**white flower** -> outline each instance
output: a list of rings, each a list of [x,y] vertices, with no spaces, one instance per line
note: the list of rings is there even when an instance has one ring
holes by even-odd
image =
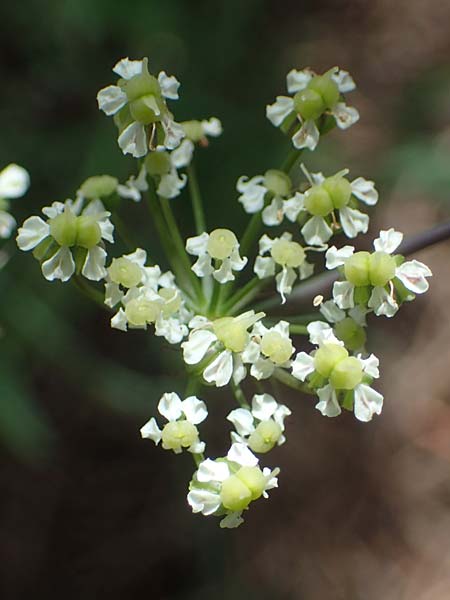
[[[192,271],[199,277],[204,277],[211,274],[218,282],[222,284],[235,279],[233,271],[241,271],[247,263],[247,257],[240,258],[239,249],[239,243],[234,233],[227,229],[217,229],[209,234],[205,232],[198,236],[188,238],[186,242],[186,249],[188,253],[199,258],[192,267]],[[213,267],[213,260],[215,264]]]
[[[46,240],[40,257],[43,276],[50,281],[57,279],[65,282],[74,274],[76,265],[72,250],[76,248],[81,259],[81,274],[90,280],[98,281],[106,276],[105,262],[106,256],[102,240],[112,243],[114,227],[109,219],[110,213],[106,211],[100,200],[91,201],[81,212],[82,201],[79,197],[75,203],[68,199],[65,203],[55,202],[49,207],[44,207],[42,211],[48,218],[47,222],[37,216],[33,216],[25,220],[17,235],[17,243],[19,248],[24,251],[39,249],[40,244]]]
[[[246,370],[243,365],[242,354],[250,341],[250,336],[247,330],[259,320],[264,317],[264,313],[256,313],[252,311],[248,311],[236,317],[224,317],[212,322],[204,317],[194,317],[189,324],[191,332],[187,341],[182,344],[184,360],[188,365],[198,364],[207,358],[202,377],[209,383],[214,383],[218,388],[227,385],[233,376],[233,382],[238,383],[246,377]]]
[[[293,144],[297,149],[307,148],[314,151],[321,136],[316,121],[324,114],[333,115],[336,125],[341,129],[346,129],[359,120],[359,113],[355,108],[347,106],[344,102],[340,101],[340,95],[353,90],[356,86],[348,73],[335,67],[320,77],[308,69],[302,71],[292,70],[287,74],[287,89],[289,94],[294,94],[293,97],[277,96],[275,103],[266,107],[266,116],[276,128],[283,125],[285,121],[291,124],[297,119],[300,123],[300,127],[295,131],[292,137]]]
[[[294,351],[291,339],[289,335],[289,323],[285,321],[281,321],[269,329],[263,325],[259,320],[254,326],[251,333],[251,341],[245,349],[242,355],[243,362],[251,364],[250,374],[258,380],[265,379],[271,377],[276,368],[289,368],[291,364],[290,359]]]
[[[18,198],[24,195],[29,188],[30,180],[28,172],[24,168],[12,163],[0,171],[0,237],[5,239],[9,237],[16,226],[16,222],[14,218],[9,212],[9,205],[8,200]]]
[[[213,460],[208,458],[200,464],[190,484],[187,499],[194,513],[201,513],[206,516],[210,515],[225,516],[220,523],[221,528],[236,528],[243,522],[242,512],[247,509],[250,503],[260,497],[268,498],[268,490],[278,487],[277,476],[279,472],[278,468],[271,470],[265,467],[262,471],[258,465],[258,460],[245,444],[233,443],[225,458]]]
[[[255,261],[254,268],[254,272],[260,279],[275,276],[277,290],[280,294],[283,305],[286,301],[286,296],[291,293],[293,284],[298,277],[302,280],[312,276],[314,266],[306,260],[306,254],[304,248],[296,242],[292,242],[292,235],[286,231],[280,237],[272,239],[265,234],[260,238],[259,245],[259,254]],[[269,253],[271,256],[264,256]],[[278,269],[278,274],[274,275]]]
[[[354,238],[360,233],[366,233],[368,229],[369,217],[350,204],[356,203],[356,199],[372,207],[378,200],[378,194],[373,182],[360,177],[350,182],[344,177],[348,174],[348,170],[343,170],[330,177],[325,178],[322,173],[309,173],[302,164],[303,170],[309,179],[311,186],[304,194],[297,192],[295,196],[286,201],[283,206],[284,215],[294,223],[303,212],[312,215],[305,223],[301,230],[306,242],[311,245],[319,245],[326,244],[333,234],[333,227],[339,226],[334,217],[335,210],[338,214],[340,226],[347,237]],[[322,214],[314,214],[318,211]]]
[[[280,224],[284,217],[284,213],[283,209],[284,201],[292,196],[292,183],[288,175],[282,171],[271,169],[266,172],[264,176],[260,175],[255,176],[250,179],[246,176],[242,176],[238,179],[236,188],[240,195],[238,200],[243,206],[245,211],[250,214],[262,211],[262,220],[265,225],[270,226],[275,226]],[[264,207],[266,194],[272,198],[270,203]]]
[[[177,147],[185,135],[182,126],[174,121],[172,115],[167,108],[165,99],[177,100],[179,83],[174,76],[167,76],[164,71],[160,72],[157,78],[151,75],[148,70],[148,62],[146,58],[142,60],[130,60],[126,58],[121,60],[114,66],[113,70],[120,78],[116,85],[111,85],[99,91],[97,98],[99,108],[109,116],[114,115],[119,129],[118,143],[124,154],[130,154],[137,158],[147,155],[149,147],[153,149],[161,145],[170,150]],[[157,140],[158,130],[155,123],[160,123],[164,134],[164,140]]]
[[[132,176],[123,184],[118,184],[117,189],[118,194],[123,198],[130,199],[135,202],[139,202],[142,197],[142,192],[148,191],[147,175],[147,171],[144,164],[139,171],[138,176]]]
[[[205,443],[200,441],[198,432],[197,425],[206,419],[208,412],[205,403],[194,396],[191,396],[182,401],[176,393],[165,393],[161,398],[158,404],[158,410],[161,415],[166,418],[168,422],[161,430],[153,416],[140,430],[142,438],[151,439],[157,446],[162,439],[162,448],[172,450],[177,454],[182,452],[183,448],[194,454],[203,454],[205,447]]]
[[[334,246],[328,249],[326,256],[326,265],[329,270],[342,266],[349,268],[349,259],[353,260],[358,271],[357,275],[363,283],[355,279],[356,275],[346,273],[346,281],[338,281],[334,283],[333,290],[334,301],[341,310],[355,307],[355,292],[361,285],[370,286],[370,295],[367,302],[368,308],[373,310],[377,316],[384,315],[388,317],[394,316],[399,307],[395,292],[395,280],[399,280],[404,287],[414,294],[424,293],[429,289],[429,285],[426,278],[432,276],[431,270],[424,264],[416,260],[406,261],[398,265],[397,261],[391,255],[402,242],[403,234],[391,228],[380,232],[380,236],[374,242],[375,253],[356,253],[353,246],[345,246],[339,250]],[[349,275],[352,280],[348,280]]]
[[[204,119],[200,121],[196,120],[185,121],[181,123],[187,139],[204,147],[208,146],[208,137],[217,137],[222,134],[223,130],[221,121],[216,117],[212,117],[208,119]]]
[[[247,444],[255,452],[267,452],[276,445],[281,445],[287,440],[283,434],[285,429],[284,422],[285,418],[291,414],[290,409],[284,405],[280,404],[269,394],[257,394],[253,396],[251,410],[240,408],[233,410],[228,414],[227,418],[234,426],[236,431],[231,433],[232,442],[238,442]]]

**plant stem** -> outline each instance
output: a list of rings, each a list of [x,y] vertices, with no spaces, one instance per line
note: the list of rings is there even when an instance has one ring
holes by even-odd
[[[236,400],[241,407],[246,409],[250,409],[250,406],[247,401],[245,397],[245,395],[241,388],[239,384],[235,384],[231,379],[231,384],[232,390]]]
[[[188,179],[188,183],[194,216],[196,231],[198,235],[206,231],[206,224],[203,207],[202,199],[194,165],[192,163],[187,167]]]
[[[71,278],[71,280],[75,286],[82,294],[90,299],[104,310],[108,311],[112,310],[104,304],[104,295],[98,290],[92,286],[80,276],[75,276]]]
[[[307,326],[303,325],[295,324],[290,324],[289,327],[290,334],[295,335],[308,335],[308,333]]]
[[[299,381],[287,372],[281,369],[277,368],[273,373],[273,377],[282,383],[291,388],[302,392],[310,395],[314,395],[314,392],[310,389],[308,385]]]
[[[256,297],[263,288],[270,282],[270,278],[261,280],[255,277],[245,285],[226,301],[223,307],[225,312],[232,313],[247,305],[252,299]]]

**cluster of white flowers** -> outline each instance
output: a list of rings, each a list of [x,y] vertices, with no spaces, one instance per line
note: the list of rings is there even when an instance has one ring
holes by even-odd
[[[21,197],[27,192],[30,184],[30,178],[28,172],[22,167],[16,164],[11,163],[0,172],[0,238],[4,239],[9,238],[16,226],[16,221],[9,211],[9,200]]]
[[[195,146],[207,147],[209,137],[219,137],[223,127],[218,119],[176,122],[165,101],[178,99],[178,80],[162,71],[156,77],[149,72],[147,60],[120,59],[113,70],[121,79],[97,93],[99,108],[113,117],[119,131],[118,143],[123,152],[141,159],[125,184],[108,174],[89,178],[79,187],[74,201],[56,202],[42,210],[47,220],[31,215],[18,231],[17,242],[20,249],[33,252],[46,279],[66,281],[74,277],[83,289],[99,295],[100,291],[79,277],[104,284],[103,304],[114,312],[110,326],[125,332],[131,329],[150,329],[180,350],[186,366],[189,390],[228,388],[238,404],[226,417],[234,426],[227,455],[205,459],[205,446],[197,427],[208,415],[207,403],[193,394],[182,400],[176,392],[165,393],[158,403],[158,413],[168,421],[161,426],[153,416],[141,429],[141,435],[177,454],[185,450],[192,454],[197,468],[189,485],[188,502],[194,512],[222,517],[221,527],[237,527],[250,504],[278,485],[279,468],[260,467],[256,454],[265,454],[286,442],[285,419],[292,411],[263,390],[266,381],[271,378],[317,397],[316,408],[325,416],[334,417],[347,410],[364,423],[381,413],[384,397],[371,386],[379,376],[379,360],[367,350],[367,314],[393,316],[401,305],[428,290],[429,267],[394,253],[402,241],[402,234],[392,229],[380,232],[372,253],[328,244],[336,233],[352,239],[368,231],[369,217],[360,206],[374,207],[379,197],[373,182],[360,177],[349,181],[347,168],[329,176],[310,172],[298,162],[303,149],[315,150],[321,137],[336,127],[344,130],[359,119],[357,110],[345,104],[343,95],[356,87],[350,75],[336,67],[319,76],[310,70],[292,70],[287,77],[288,96],[280,96],[267,110],[267,118],[292,139],[294,147],[284,168],[267,170],[264,175],[242,176],[237,180],[238,201],[252,218],[241,240],[229,228],[207,229],[193,162]],[[148,199],[152,220],[171,270],[162,270],[141,247],[107,257],[116,223],[116,237],[125,238],[117,209],[124,198],[139,202],[144,196]],[[322,264],[337,274],[330,299],[317,296],[314,302],[318,317],[299,315],[281,320],[266,307],[282,305]],[[184,240],[168,200],[182,194],[188,180],[197,234]],[[0,174],[0,199],[20,196],[29,184],[26,174],[13,164]],[[266,298],[263,313],[253,302],[272,281],[280,297]],[[297,335],[309,336],[313,351],[296,350]],[[241,384],[249,374],[244,386],[256,388],[249,404]],[[270,237],[262,228],[283,227]],[[4,218],[0,210],[0,235]]]

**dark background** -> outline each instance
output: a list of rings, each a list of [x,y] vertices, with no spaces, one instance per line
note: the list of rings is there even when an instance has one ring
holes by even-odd
[[[2,255],[11,259],[0,274],[0,445],[0,597],[5,600],[34,598],[131,600],[148,596],[157,599],[241,599],[445,600],[450,597],[450,520],[449,299],[448,243],[418,254],[435,273],[429,295],[404,308],[393,323],[379,318],[370,343],[382,361],[385,409],[371,424],[357,423],[350,414],[329,421],[315,411],[310,399],[280,390],[278,398],[294,410],[287,429],[288,443],[270,453],[270,464],[281,466],[280,486],[267,502],[255,503],[240,530],[220,531],[216,520],[191,514],[184,498],[193,467],[188,456],[176,457],[140,439],[139,428],[152,415],[162,390],[185,388],[183,366],[177,352],[145,333],[111,331],[106,313],[87,302],[71,284],[47,283],[30,255],[17,252],[13,241],[4,243]],[[448,217],[450,190],[450,4],[441,0],[375,0],[271,2],[261,0],[197,1],[27,0],[0,5],[0,70],[0,167],[14,161],[29,169],[33,184],[25,198],[14,202],[12,210],[19,222],[54,201],[70,197],[86,176],[108,172],[125,180],[135,165],[118,150],[113,123],[97,110],[95,96],[99,89],[115,80],[110,69],[119,58],[149,56],[152,71],[163,69],[181,79],[181,100],[172,105],[178,120],[218,116],[224,122],[224,136],[198,155],[198,166],[210,224],[244,229],[245,215],[236,202],[235,181],[240,174],[254,175],[278,164],[290,147],[287,141],[264,117],[264,106],[285,90],[286,71],[310,65],[320,72],[336,64],[352,72],[359,89],[348,98],[361,111],[361,121],[346,133],[334,132],[307,165],[330,172],[349,165],[352,175],[374,178],[383,195],[371,231],[392,226],[412,234]],[[208,394],[211,417],[204,429],[212,453],[224,452],[228,429],[221,420],[234,404],[226,392]],[[138,244],[151,249],[152,231],[143,206],[129,203],[123,211]],[[173,202],[186,234],[192,233],[186,193]]]

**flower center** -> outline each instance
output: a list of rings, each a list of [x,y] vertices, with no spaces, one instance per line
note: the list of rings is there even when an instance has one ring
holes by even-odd
[[[234,249],[238,246],[238,241],[234,233],[227,229],[216,229],[210,233],[207,246],[207,250],[211,257],[215,259],[220,259],[222,260],[229,257]]]
[[[185,419],[180,421],[176,421],[168,422],[164,427],[162,431],[162,444],[164,449],[170,449],[175,451],[179,451],[183,448],[188,448],[198,440],[198,431],[195,425]]]
[[[295,268],[299,267],[305,260],[305,252],[301,245],[296,242],[294,242],[284,239],[277,239],[273,244],[271,251],[271,255],[275,262],[282,266],[285,266]]]
[[[135,263],[125,257],[120,257],[113,260],[108,270],[109,276],[112,281],[125,287],[130,288],[136,286],[140,283],[142,276],[141,268]]]
[[[293,346],[290,339],[275,331],[269,331],[263,335],[261,342],[261,350],[264,355],[272,360],[275,364],[280,365],[289,360],[294,350]]]
[[[248,442],[249,446],[254,452],[261,453],[265,453],[271,450],[279,440],[282,434],[281,426],[272,419],[267,420],[259,423],[255,430],[250,436]]]
[[[133,325],[141,327],[149,323],[155,322],[161,311],[161,305],[158,301],[153,301],[143,298],[135,298],[128,302],[125,307],[125,313],[128,321]]]

